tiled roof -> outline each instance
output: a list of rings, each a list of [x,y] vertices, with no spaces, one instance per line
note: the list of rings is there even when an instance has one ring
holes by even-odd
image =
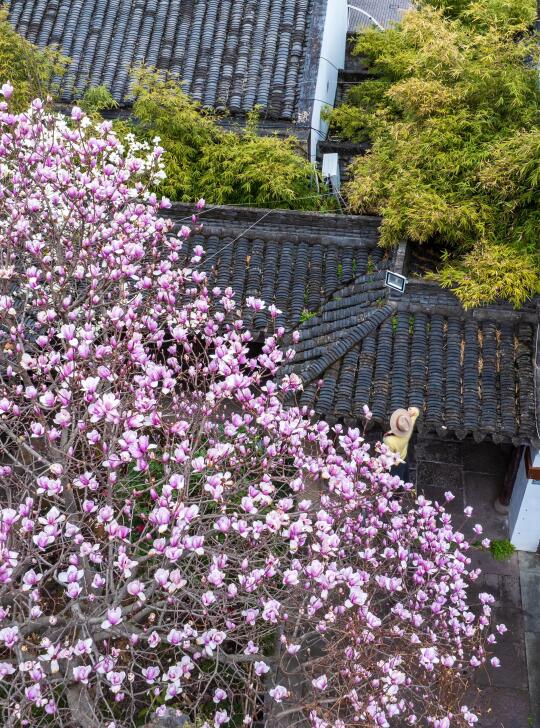
[[[388,28],[400,21],[404,12],[412,7],[412,3],[408,0],[348,0],[349,7],[358,8],[365,12],[353,14],[356,30],[360,30],[366,27],[370,27],[372,24],[369,19],[368,15],[375,19],[378,24],[384,28]]]
[[[242,305],[248,296],[259,297],[283,310],[277,324],[301,331],[294,361],[283,373],[295,371],[302,377],[305,386],[299,401],[329,421],[357,424],[362,420],[364,403],[372,409],[375,422],[385,427],[394,408],[415,405],[421,409],[418,429],[463,437],[473,435],[478,441],[488,436],[495,441],[540,445],[537,423],[538,370],[540,355],[536,348],[540,301],[533,301],[518,311],[503,303],[465,312],[454,295],[431,282],[410,281],[404,294],[392,294],[384,284],[385,268],[399,269],[406,251],[401,249],[391,262],[377,246],[379,218],[369,217],[222,207],[202,213],[203,231],[191,239],[190,245],[202,244],[206,251],[205,267],[215,285],[233,287],[247,326],[261,337],[269,324],[264,311],[253,315]],[[190,217],[191,207],[178,203],[169,212],[179,225]]]
[[[376,422],[385,426],[392,411],[398,407],[417,406],[422,410],[418,428],[443,434],[452,432],[461,438],[472,434],[478,441],[489,435],[497,442],[539,443],[535,401],[535,346],[538,324],[538,311],[534,303],[518,312],[502,304],[465,312],[451,293],[441,290],[437,285],[422,282],[410,283],[404,295],[389,296],[381,272],[360,277],[352,284],[340,290],[321,308],[319,315],[301,325],[301,335],[292,369],[301,375],[305,387],[300,402],[311,407],[326,420],[355,423],[362,419],[363,404],[369,404]]]
[[[261,297],[268,305],[273,303],[283,312],[276,322],[288,329],[296,328],[307,312],[315,313],[340,286],[375,267],[384,267],[383,251],[377,247],[379,218],[292,212],[281,210],[260,210],[248,208],[222,207],[207,210],[201,215],[202,231],[190,239],[191,248],[199,243],[205,250],[204,267],[214,285],[233,288],[241,310],[247,296]],[[255,332],[262,332],[268,327],[267,314],[263,311],[252,317],[249,310],[242,310],[246,323]],[[191,207],[176,203],[169,212],[180,225],[191,214]]]
[[[245,113],[259,103],[270,117],[291,120],[297,108],[310,16],[315,0],[10,0],[9,9],[11,22],[24,37],[40,46],[57,44],[62,52],[73,60],[62,84],[62,100],[69,101],[90,85],[105,84],[119,102],[129,101],[129,72],[133,66],[142,62],[173,72],[184,82],[185,88],[194,98],[211,107],[226,107],[231,113]]]

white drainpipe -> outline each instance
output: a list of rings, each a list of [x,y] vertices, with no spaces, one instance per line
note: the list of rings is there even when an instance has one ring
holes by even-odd
[[[321,118],[322,111],[327,107],[333,107],[337,88],[338,73],[344,66],[345,60],[348,14],[347,0],[328,0],[321,47],[316,87],[314,97],[311,126],[310,158],[312,162],[316,160],[317,141],[325,139],[328,129],[328,123]]]

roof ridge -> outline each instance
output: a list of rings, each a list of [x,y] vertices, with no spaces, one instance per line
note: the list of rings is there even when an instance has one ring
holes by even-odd
[[[349,330],[345,336],[328,349],[326,353],[315,363],[309,366],[302,376],[305,385],[313,381],[353,347],[371,333],[385,320],[393,313],[396,307],[395,302],[388,302],[387,304],[368,313],[362,322]]]
[[[301,327],[301,331],[305,331],[318,325],[329,311],[343,310],[344,304],[347,308],[347,301],[372,291],[381,291],[387,299],[386,289],[383,282],[386,271],[384,268],[373,273],[366,273],[347,280],[344,287],[334,289],[320,307],[315,316],[305,322]],[[366,303],[371,303],[370,299],[366,299]]]
[[[373,272],[358,275],[342,283],[346,284],[337,288],[333,291],[321,309],[322,314],[323,309],[342,308],[338,304],[347,297],[368,290],[378,288],[386,292],[384,281],[386,274],[386,268],[383,267]]]
[[[240,215],[245,218],[251,216],[256,217],[264,215],[275,215],[292,226],[299,225],[305,220],[315,220],[326,223],[331,223],[338,228],[350,227],[352,233],[358,231],[359,224],[363,222],[379,227],[382,219],[379,215],[364,215],[346,214],[334,212],[324,212],[313,210],[297,210],[275,207],[256,207],[248,205],[219,205],[209,204],[202,212],[198,213],[200,222],[204,223],[205,218],[228,222]],[[194,210],[194,204],[177,201],[173,201],[169,209],[163,211],[164,215],[174,219],[178,217],[191,217]]]

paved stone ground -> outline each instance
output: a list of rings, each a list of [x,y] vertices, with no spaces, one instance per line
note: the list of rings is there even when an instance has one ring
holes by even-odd
[[[534,718],[533,724],[535,728],[540,728],[540,555],[523,552],[519,552],[519,561],[521,590],[524,619],[525,640],[528,669],[531,704],[531,711]]]
[[[533,554],[515,553],[510,560],[503,562],[495,561],[488,552],[475,551],[473,563],[482,569],[482,575],[476,588],[492,592],[496,598],[494,608],[496,621],[505,623],[509,630],[496,647],[502,664],[500,668],[487,670],[476,676],[474,688],[467,697],[467,704],[483,714],[476,728],[540,728],[540,573],[540,556]],[[451,490],[457,496],[448,509],[455,514],[454,523],[469,535],[475,522],[482,523],[486,537],[497,539],[508,538],[506,518],[496,513],[493,506],[503,482],[509,454],[509,449],[488,443],[419,438],[415,446],[411,468],[411,480],[416,483],[418,491],[433,499],[444,499],[444,491]],[[475,509],[471,519],[464,518],[463,512],[464,506],[471,506]]]

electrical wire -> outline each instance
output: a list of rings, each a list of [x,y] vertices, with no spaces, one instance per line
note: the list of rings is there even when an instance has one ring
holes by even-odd
[[[211,260],[222,253],[226,249],[232,245],[237,241],[243,237],[246,233],[257,225],[275,210],[268,210],[266,213],[244,230],[228,243],[224,245],[211,255],[205,257],[205,261]]]
[[[254,228],[262,222],[266,218],[280,209],[278,208],[268,210],[258,219],[246,228],[233,239],[222,246],[211,255],[205,257],[205,261],[211,260],[222,253],[226,249],[243,237],[248,231]],[[330,197],[336,197],[341,208],[341,204],[343,200],[340,194],[339,197],[334,193],[325,193],[321,195],[314,195],[310,197]],[[206,212],[225,207],[236,207],[239,205],[218,205],[200,212],[198,216],[202,216]],[[292,210],[288,209],[287,212],[307,212],[304,210]],[[177,221],[180,222],[183,220],[191,220],[191,216]],[[308,199],[306,197],[297,199]],[[349,209],[347,205],[345,209]],[[342,214],[343,214],[343,209],[341,209]]]

